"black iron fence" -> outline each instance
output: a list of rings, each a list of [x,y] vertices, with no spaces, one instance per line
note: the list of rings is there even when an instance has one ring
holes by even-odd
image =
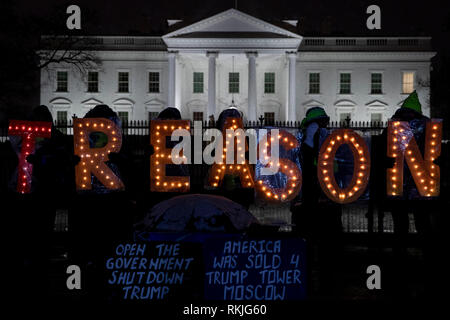
[[[384,214],[382,206],[375,202],[379,201],[370,196],[369,200],[345,206],[343,220],[345,231],[350,232],[375,233],[381,233],[392,232],[392,221],[388,214]],[[146,151],[150,141],[149,133],[150,125],[149,121],[141,121],[137,120],[122,124],[123,143],[122,148],[130,155],[142,163],[148,165],[148,161]],[[386,126],[387,122],[342,121],[338,122],[334,121],[329,124],[329,129],[344,128],[349,128],[364,132],[365,135],[378,136]],[[277,217],[285,222],[290,223],[290,213],[286,205],[275,208],[272,206],[259,206],[255,205],[255,210],[262,220],[269,221]],[[204,191],[205,179],[208,176],[209,166],[204,164],[194,165],[190,165],[190,174],[191,188],[193,192],[200,192]],[[244,129],[255,128],[259,128],[269,126],[288,129],[299,128],[301,122],[295,121],[291,122],[283,121],[267,122],[269,121],[252,121],[244,123]],[[57,129],[68,136],[70,142],[70,137],[73,133],[73,124],[71,120],[66,122],[55,122],[54,125]],[[448,144],[442,144],[442,154],[445,159],[441,163],[441,177],[447,176],[449,163],[448,154]],[[4,160],[0,158],[2,165],[0,179],[2,186],[6,185],[8,178],[6,171],[7,166],[3,166]],[[8,139],[8,127],[0,127],[0,143]],[[203,124],[203,130],[215,127],[215,123],[205,121]],[[448,183],[445,178],[441,180],[441,191],[449,188]],[[414,226],[410,226],[410,231],[414,231]],[[140,179],[145,179],[141,172]],[[140,182],[139,185],[145,185]]]
[[[136,154],[140,154],[142,150],[140,150],[143,141],[150,141],[142,138],[143,136],[149,138],[150,121],[144,120],[133,120],[126,123],[122,123],[122,133],[124,144],[130,144],[131,149],[135,151]],[[349,128],[366,132],[372,134],[380,134],[383,129],[387,126],[387,122],[379,121],[374,122],[364,121],[351,121],[346,120],[342,121],[331,121],[327,127],[331,129],[342,128]],[[293,129],[300,127],[300,121],[248,121],[244,123],[244,129],[270,127]],[[58,122],[55,121],[54,126],[63,133],[69,135],[73,135],[73,124],[71,120],[70,121]],[[216,123],[213,121],[203,121],[202,126],[203,130],[212,128],[216,128]],[[7,133],[7,128],[0,128],[0,138],[6,139]],[[191,128],[193,125],[193,121],[191,121]]]

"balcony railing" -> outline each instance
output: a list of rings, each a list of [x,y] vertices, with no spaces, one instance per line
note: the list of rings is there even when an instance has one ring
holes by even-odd
[[[431,51],[431,37],[426,37],[347,37],[343,38],[337,37],[305,37],[300,46],[299,51],[401,51]],[[139,50],[166,51],[167,48],[161,37],[155,36],[91,36],[81,37],[57,36],[46,35],[41,37],[42,49],[55,47],[65,43],[81,48],[88,48],[94,50]]]
[[[49,49],[66,45],[71,46],[69,48],[97,50],[139,50],[162,51],[166,51],[167,49],[161,37],[141,36],[92,36],[80,37],[58,36],[44,35],[41,39],[41,45],[42,49]]]
[[[405,38],[397,37],[382,37],[378,38],[358,37],[347,37],[343,38],[333,37],[305,37],[300,46],[299,51],[431,51],[431,37],[409,37]]]

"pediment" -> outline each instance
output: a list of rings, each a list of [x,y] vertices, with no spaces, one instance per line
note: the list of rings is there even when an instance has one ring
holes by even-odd
[[[344,99],[336,101],[334,105],[338,107],[345,107],[352,106],[352,107],[356,106],[356,103],[350,100],[347,99]]]
[[[380,100],[374,100],[368,103],[366,103],[366,106],[369,107],[382,107],[384,108],[388,106],[388,104]]]
[[[314,99],[310,99],[312,100],[309,100],[303,103],[304,106],[321,106],[325,105],[323,103],[318,101]]]
[[[147,106],[163,106],[167,103],[166,102],[157,98],[152,98],[154,99],[151,99],[144,103]]]
[[[230,9],[220,13],[169,33],[163,36],[163,39],[178,37],[189,37],[193,38],[200,37],[239,37],[239,35],[253,37],[270,37],[298,38],[302,37],[290,31],[244,13],[235,9]]]
[[[82,104],[87,105],[96,105],[103,104],[103,102],[99,100],[94,98],[90,98],[90,99],[85,100],[81,102]]]
[[[60,104],[65,105],[72,104],[72,101],[66,98],[60,97],[58,97],[53,99],[49,102],[52,104]]]
[[[282,104],[278,101],[273,99],[268,99],[261,102],[260,105],[264,107],[275,107],[280,108]]]
[[[198,99],[194,99],[186,103],[186,105],[189,109],[196,108],[205,108],[207,106],[207,102],[203,100]]]
[[[134,101],[128,98],[118,98],[120,99],[116,99],[113,103],[113,105],[122,105],[127,106],[134,105],[135,103]]]

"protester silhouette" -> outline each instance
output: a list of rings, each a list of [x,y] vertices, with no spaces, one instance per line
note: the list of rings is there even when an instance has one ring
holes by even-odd
[[[218,194],[222,195],[242,205],[248,210],[250,206],[254,201],[254,192],[252,188],[245,188],[240,180],[239,175],[225,173],[222,181],[217,190]],[[225,126],[227,118],[235,118],[242,119],[242,115],[239,110],[234,107],[230,107],[222,111],[219,115],[218,119],[216,123],[216,128],[223,133],[225,129],[226,130]],[[245,151],[245,158],[247,162],[249,158],[248,147],[246,142]],[[249,164],[250,167],[254,165]]]
[[[435,203],[436,198],[432,197],[424,197],[419,194],[408,166],[404,163],[403,180],[403,193],[399,196],[386,196],[386,169],[394,167],[395,159],[384,156],[385,161],[380,162],[384,165],[383,172],[377,176],[382,182],[377,184],[381,187],[384,198],[379,207],[380,215],[385,211],[390,211],[392,215],[394,230],[394,239],[393,243],[394,259],[393,265],[395,270],[396,284],[395,288],[403,291],[407,290],[408,279],[405,270],[408,270],[407,259],[407,249],[409,245],[410,214],[412,214],[419,239],[419,243],[426,259],[430,259],[429,255],[431,247],[432,237],[432,233],[431,220],[434,208],[437,207]],[[413,91],[404,101],[402,105],[394,114],[391,119],[393,121],[401,121],[408,122],[410,128],[422,155],[424,154],[425,134],[426,122],[430,119],[422,114],[421,104],[418,98],[417,92]],[[386,155],[387,146],[387,129],[385,129],[382,134],[381,138],[383,142],[378,153]],[[435,159],[435,164],[439,163],[439,159]]]
[[[342,230],[341,217],[341,206],[328,199],[321,189],[317,174],[317,164],[320,148],[328,133],[327,126],[329,122],[329,117],[322,107],[314,107],[309,109],[301,123],[302,137],[300,152],[299,156],[302,170],[302,185],[301,196],[296,198],[291,204],[292,219],[294,232],[306,239],[307,243],[307,254],[309,263],[308,272],[308,279],[312,279],[312,271],[315,258],[315,246],[318,250],[318,266],[320,278],[320,290],[322,294],[329,295],[335,293],[336,285],[337,262],[340,246],[340,234]],[[312,292],[312,284],[309,284],[309,291]]]
[[[24,194],[17,192],[18,158],[20,154],[23,141],[21,136],[10,136],[9,142],[5,144],[4,150],[15,165],[8,184],[8,194],[9,208],[14,210],[14,225],[20,226],[21,243],[24,260],[24,275],[25,292],[32,295],[38,290],[40,296],[46,296],[49,278],[49,264],[51,256],[56,212],[57,208],[63,208],[69,198],[72,185],[71,164],[71,152],[68,140],[53,124],[52,114],[45,105],[40,105],[32,110],[27,120],[33,121],[50,122],[52,125],[51,138],[35,138],[35,152],[27,156],[25,160],[33,165],[30,192]]]
[[[132,208],[127,192],[122,189],[108,189],[92,174],[91,181],[92,188],[88,190],[78,190],[69,215],[69,230],[71,234],[71,259],[73,263],[78,265],[87,271],[87,293],[93,295],[104,286],[103,279],[104,259],[111,254],[113,249],[119,242],[132,240],[133,219]],[[116,153],[110,153],[106,164],[116,176],[123,181],[126,189],[127,184],[122,173],[127,166],[128,159],[121,151]],[[111,120],[121,129],[121,120],[114,111],[106,105],[97,105],[85,115],[85,118],[103,118]],[[89,136],[89,143],[91,148],[102,147],[107,141],[107,135],[101,132],[92,132]]]

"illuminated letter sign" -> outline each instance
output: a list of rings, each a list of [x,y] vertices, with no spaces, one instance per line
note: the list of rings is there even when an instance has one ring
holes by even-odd
[[[92,188],[91,181],[91,173],[108,189],[124,189],[123,183],[105,163],[109,158],[108,154],[112,152],[119,152],[122,144],[122,135],[119,127],[115,125],[113,121],[103,118],[89,118],[79,119],[75,118],[73,126],[74,136],[74,153],[81,158],[80,162],[76,165],[75,170],[76,186],[78,190],[89,190]],[[89,142],[89,135],[94,132],[102,132],[108,137],[108,141],[105,146],[98,148],[91,148]]]
[[[412,175],[419,194],[427,197],[438,196],[440,191],[440,168],[432,162],[441,154],[442,126],[442,120],[432,119],[431,121],[427,121],[426,128],[424,157],[423,158],[420,151],[408,122],[398,121],[390,121],[388,125],[387,155],[395,159],[394,167],[387,170],[387,195],[394,196],[399,196],[403,194],[403,177],[404,159],[405,159]]]
[[[31,181],[33,166],[25,160],[27,156],[34,153],[35,149],[35,139],[38,137],[47,138],[51,137],[51,122],[25,121],[11,120],[9,124],[8,133],[9,136],[18,135],[22,136],[22,143],[18,166],[17,192],[22,193],[29,193],[31,189]]]
[[[189,120],[152,120],[151,123],[150,137],[151,141],[150,142],[154,147],[154,153],[150,158],[151,167],[150,180],[150,185],[151,191],[162,192],[187,192],[190,188],[190,176],[166,176],[166,164],[173,164],[171,157],[171,148],[167,148],[166,145],[167,137],[170,137],[175,130],[180,129],[190,130]],[[181,154],[178,156],[185,158],[181,148]]]
[[[292,200],[300,191],[302,183],[302,173],[295,163],[288,159],[280,158],[278,164],[278,171],[286,175],[287,179],[286,185],[282,188],[277,188],[275,189],[266,183],[262,175],[257,182],[257,192],[268,200],[276,202],[283,202]],[[282,130],[278,135],[279,143],[285,150],[289,150],[298,147],[298,141],[293,135],[286,131]],[[266,161],[270,156],[270,151],[271,142],[274,139],[269,132],[266,141],[266,146],[270,150],[263,153],[266,153]],[[270,165],[270,163],[266,163],[266,167]],[[261,150],[259,146],[257,150]]]
[[[245,150],[247,147],[242,128],[243,128],[243,123],[241,118],[227,118],[225,122],[223,135],[225,148],[223,148],[224,154],[222,155],[222,159],[228,158],[226,162],[232,162],[230,163],[214,163],[211,169],[209,177],[209,184],[214,187],[218,187],[223,179],[225,174],[239,175],[242,187],[247,188],[251,188],[254,186],[253,175],[253,171],[245,159]],[[236,150],[231,153],[228,149]],[[234,163],[234,159],[237,159],[237,164]],[[234,131],[234,136],[231,132]]]
[[[367,145],[362,137],[350,129],[339,129],[332,132],[323,143],[319,154],[317,170],[318,178],[322,189],[329,198],[335,202],[343,204],[352,202],[358,199],[364,191],[368,183],[370,170],[370,156]],[[337,185],[334,174],[334,160],[337,149],[344,144],[348,144],[353,154],[354,164],[354,170],[351,182],[346,188],[342,189]]]

